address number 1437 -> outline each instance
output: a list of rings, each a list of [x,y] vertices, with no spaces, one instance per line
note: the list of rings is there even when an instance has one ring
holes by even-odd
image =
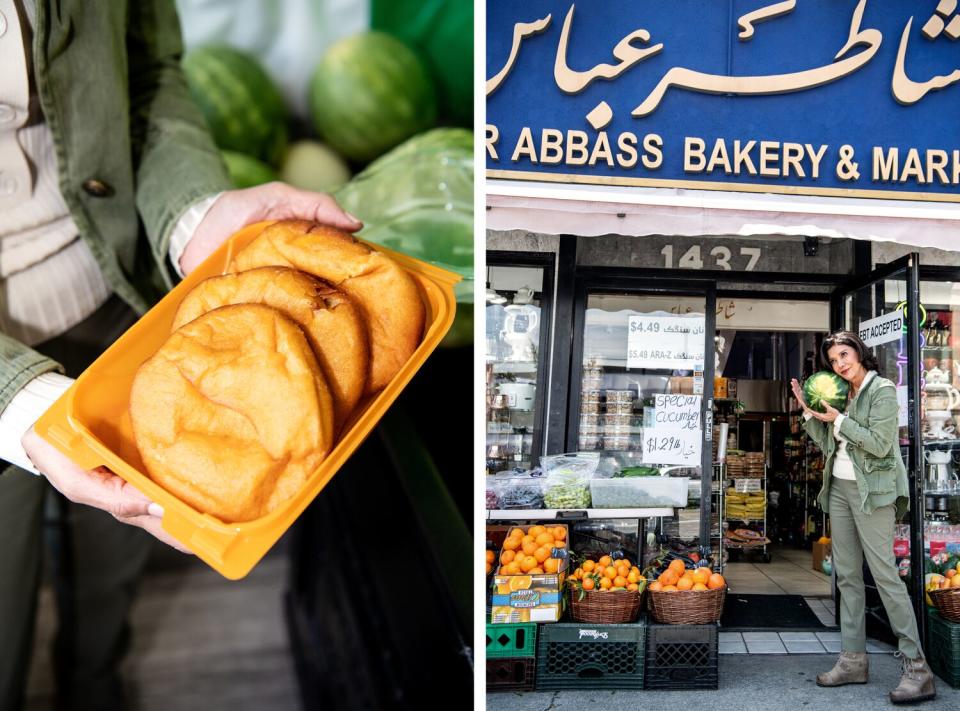
[[[724,245],[711,248],[708,254],[712,259],[712,263],[708,268],[731,271],[736,268],[730,263],[733,256],[732,250]],[[695,245],[686,250],[677,263],[677,268],[690,269],[704,269],[706,265],[701,255],[701,249],[700,245]],[[737,262],[741,262],[743,257],[747,259],[745,265],[738,264],[736,270],[750,271],[754,270],[761,256],[761,247],[740,247]],[[661,251],[665,261],[665,268],[674,268],[674,245],[665,245]]]

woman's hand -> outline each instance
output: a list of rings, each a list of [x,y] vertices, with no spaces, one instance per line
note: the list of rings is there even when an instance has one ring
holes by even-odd
[[[184,274],[188,274],[202,262],[230,236],[247,225],[264,220],[301,219],[324,224],[350,232],[358,231],[363,226],[361,222],[342,209],[329,194],[301,190],[280,182],[272,182],[245,189],[225,191],[213,204],[200,223],[180,258],[180,266]]]
[[[20,440],[25,452],[32,463],[60,493],[72,502],[91,506],[106,511],[120,522],[140,527],[164,543],[183,552],[190,552],[162,529],[163,509],[131,485],[104,467],[89,471],[81,468],[35,432],[32,426]]]
[[[791,388],[794,396],[805,413],[809,413],[815,416],[817,413],[810,409],[805,402],[801,386],[795,378],[791,380]]]
[[[810,410],[814,417],[821,421],[828,423],[833,423],[841,413],[824,401],[822,404],[826,411],[825,413],[820,413]]]

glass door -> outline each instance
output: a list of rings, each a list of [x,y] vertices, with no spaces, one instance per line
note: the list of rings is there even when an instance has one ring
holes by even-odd
[[[923,588],[925,569],[924,540],[924,476],[923,457],[924,441],[921,437],[923,390],[921,378],[923,368],[920,346],[920,326],[924,318],[919,298],[919,255],[914,253],[841,285],[832,296],[832,330],[843,328],[858,333],[877,358],[881,375],[895,383],[900,404],[900,424],[899,433],[900,453],[907,469],[910,486],[910,510],[896,526],[894,552],[901,575],[911,593],[922,641],[926,638],[926,620]],[[879,596],[868,584],[867,598],[868,616],[889,627]]]
[[[486,388],[486,470],[489,475],[526,472],[536,468],[542,449],[542,427],[546,390],[553,284],[551,255],[512,255],[510,263],[499,263],[495,255],[488,255],[487,284],[485,309],[486,323],[485,354]],[[531,505],[520,508],[537,508]]]
[[[675,534],[700,540],[701,555],[709,555],[713,428],[713,379],[715,367],[715,293],[712,284],[699,289],[667,283],[651,287],[648,280],[641,289],[630,286],[630,279],[596,278],[578,282],[575,313],[574,341],[567,434],[567,451],[599,451],[601,459],[600,476],[615,478],[635,476],[672,476],[689,478],[689,506],[678,509],[676,519],[669,522]],[[601,504],[613,508],[633,508],[628,501],[619,507],[614,498]]]

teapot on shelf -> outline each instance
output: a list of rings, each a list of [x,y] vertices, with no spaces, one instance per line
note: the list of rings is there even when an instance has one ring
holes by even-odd
[[[940,385],[944,385],[950,383],[951,374],[949,371],[943,370],[936,366],[924,372],[924,378],[927,384]]]

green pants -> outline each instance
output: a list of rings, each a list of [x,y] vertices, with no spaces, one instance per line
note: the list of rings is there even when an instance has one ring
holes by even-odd
[[[855,481],[833,478],[828,504],[831,523],[833,565],[837,575],[837,584],[840,596],[841,649],[846,652],[866,652],[865,593],[863,574],[863,562],[865,558],[876,584],[893,632],[898,639],[900,652],[912,659],[922,656],[914,611],[906,586],[899,577],[893,551],[893,541],[895,521],[894,505],[882,506],[868,515],[861,510],[859,492]]]
[[[128,613],[133,601],[137,580],[145,565],[153,539],[141,529],[120,523],[103,511],[66,502],[44,479],[0,461],[0,711],[16,711],[21,708],[30,663],[38,595],[46,548],[52,553],[46,559],[52,576],[58,623],[53,658],[60,708],[99,710],[124,708],[118,667],[129,642]],[[76,377],[96,355],[135,320],[134,314],[115,297],[88,319],[56,339],[36,348],[63,364],[69,376]]]

